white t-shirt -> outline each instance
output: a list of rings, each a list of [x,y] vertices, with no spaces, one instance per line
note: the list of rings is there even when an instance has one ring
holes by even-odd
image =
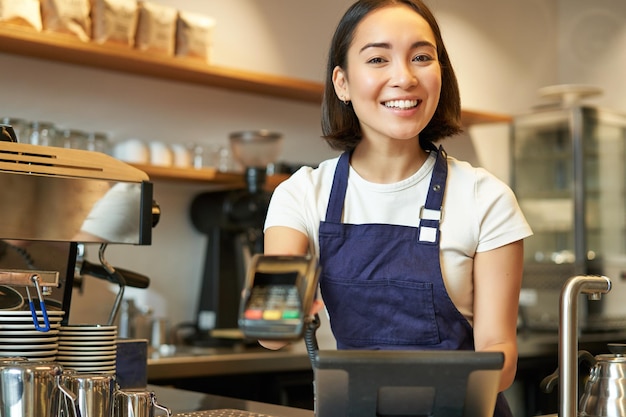
[[[448,174],[442,212],[440,248],[440,262],[447,291],[459,311],[472,323],[473,313],[473,287],[472,280],[473,258],[475,253],[491,250],[530,236],[532,232],[521,211],[513,193],[507,185],[485,170],[448,156]],[[435,162],[435,155],[431,154],[421,168],[410,177],[397,183],[381,184],[366,181],[350,168],[342,222],[352,224],[382,223],[418,227],[420,208],[424,205]],[[302,167],[288,179],[279,185],[273,193],[265,223],[265,229],[274,226],[287,226],[308,235],[316,256],[319,252],[319,223],[325,219],[327,206],[336,166],[339,157],[323,161],[318,168]]]

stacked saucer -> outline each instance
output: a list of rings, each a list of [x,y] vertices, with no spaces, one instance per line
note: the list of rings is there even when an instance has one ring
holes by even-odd
[[[30,311],[0,311],[0,357],[21,357],[36,361],[55,361],[58,348],[59,333],[60,323],[63,319],[64,311],[47,311],[48,320],[51,328],[47,331],[37,330],[37,327],[41,329],[45,327],[43,316],[41,311],[37,311],[38,325],[35,326],[32,315]]]
[[[116,365],[116,350],[117,326],[97,325],[92,325],[85,324],[81,325],[73,325],[61,326],[59,334],[57,362],[67,369],[71,369],[77,372],[94,372],[115,374]]]

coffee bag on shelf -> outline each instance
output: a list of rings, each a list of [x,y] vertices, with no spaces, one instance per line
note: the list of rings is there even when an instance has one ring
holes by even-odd
[[[4,22],[14,24],[31,27],[39,31],[42,31],[42,21],[39,0],[0,0],[0,22]]]
[[[117,44],[134,47],[139,12],[137,0],[91,0],[92,8],[91,13],[93,28],[92,38],[96,42],[102,44]]]
[[[173,56],[175,49],[176,21],[177,21],[178,10],[174,8],[157,4],[149,1],[139,1],[139,13],[135,45],[137,49],[148,52],[153,52]]]
[[[210,54],[212,43],[212,33],[215,26],[215,20],[208,16],[202,14],[185,11],[180,11],[178,15],[176,38],[176,56],[198,58],[208,62],[210,61]]]
[[[43,29],[54,32],[68,33],[76,36],[81,40],[86,42],[91,40],[91,29],[90,6],[89,0],[41,0],[41,9],[43,25]]]

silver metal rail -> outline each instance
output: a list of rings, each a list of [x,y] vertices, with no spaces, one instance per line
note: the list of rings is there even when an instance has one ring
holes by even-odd
[[[574,276],[565,283],[562,289],[560,299],[559,353],[559,417],[577,417],[578,413],[578,297],[581,294],[587,294],[591,300],[599,300],[602,294],[608,293],[611,288],[611,282],[609,278],[602,276]]]

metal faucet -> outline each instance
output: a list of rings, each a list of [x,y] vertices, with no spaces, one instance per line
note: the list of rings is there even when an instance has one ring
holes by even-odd
[[[567,281],[562,289],[560,299],[559,354],[559,417],[578,417],[578,330],[577,325],[578,311],[578,294],[587,294],[590,300],[599,300],[602,294],[608,293],[611,288],[611,280],[604,276],[574,276]]]

